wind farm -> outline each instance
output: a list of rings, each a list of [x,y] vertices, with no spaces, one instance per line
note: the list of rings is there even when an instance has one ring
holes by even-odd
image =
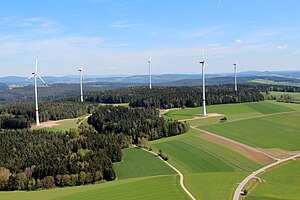
[[[300,107],[300,79],[298,27],[297,23],[299,2],[292,1],[254,0],[250,2],[214,1],[169,2],[151,1],[63,1],[35,2],[31,0],[26,3],[16,0],[16,2],[4,2],[0,9],[0,23],[3,29],[0,35],[0,96],[0,200],[34,199],[51,200],[87,199],[91,200],[104,199],[142,199],[151,200],[155,199],[230,200],[300,200],[299,183],[300,139],[299,127]],[[32,57],[37,54],[33,73],[26,79],[33,62]]]

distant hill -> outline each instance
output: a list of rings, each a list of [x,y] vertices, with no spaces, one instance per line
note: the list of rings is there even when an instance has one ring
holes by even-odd
[[[283,82],[283,81],[276,77],[286,78],[285,81],[290,82],[298,83],[298,79],[300,79],[300,71],[284,71],[274,72],[270,71],[262,72],[250,71],[248,72],[240,72],[238,76],[241,81],[245,80],[249,81],[257,79],[264,79],[268,77],[267,79],[271,80]],[[130,76],[122,75],[116,76],[106,77],[95,75],[85,75],[83,80],[87,83],[116,83],[139,84],[147,84],[149,81],[149,75],[140,75]],[[160,84],[165,83],[168,85],[173,83],[178,85],[177,81],[181,82],[188,86],[188,80],[201,80],[201,74],[167,74],[157,75],[153,74],[153,84]],[[48,84],[65,83],[78,83],[79,77],[75,75],[69,75],[65,76],[58,77],[50,76],[44,76],[43,78]],[[29,85],[33,83],[33,79],[26,81],[26,77],[8,76],[6,77],[0,77],[0,83],[4,83],[10,85]],[[231,73],[225,73],[221,74],[207,74],[206,76],[208,79],[213,78],[217,79],[211,79],[212,83],[208,82],[208,84],[217,84],[230,83],[230,80],[232,80],[233,74]],[[190,81],[193,86],[192,81]]]

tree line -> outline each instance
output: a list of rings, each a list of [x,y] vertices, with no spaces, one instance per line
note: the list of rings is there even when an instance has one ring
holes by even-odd
[[[186,107],[196,107],[202,105],[202,87],[153,87],[151,90],[147,87],[132,87],[120,89],[109,90],[91,94],[86,97],[86,100],[90,102],[107,103],[128,103],[132,107],[152,107],[164,109]],[[261,101],[265,99],[258,89],[250,85],[241,85],[237,93],[234,89],[234,85],[218,85],[216,86],[208,86],[206,90],[206,99],[207,105],[250,102]]]
[[[52,120],[58,120],[79,117],[88,113],[92,112],[94,108],[93,104],[89,103],[76,102],[60,101],[48,101],[46,102],[40,102],[39,107],[39,118],[41,122]],[[0,104],[0,128],[14,129],[15,128],[30,128],[30,124],[35,122],[35,106],[33,103],[25,102],[15,102],[13,103]]]

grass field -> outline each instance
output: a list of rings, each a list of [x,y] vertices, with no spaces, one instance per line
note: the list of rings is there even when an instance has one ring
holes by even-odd
[[[300,175],[299,171],[300,167],[300,160],[296,160],[298,161],[293,161],[280,165],[261,175],[259,177],[266,181],[256,187],[254,191],[252,191],[246,199],[249,200],[282,200],[280,199],[289,200],[295,200],[300,199]]]
[[[140,149],[130,148],[124,150],[124,160],[114,165],[118,179],[123,179],[141,177],[152,176],[161,175],[176,174],[176,172],[170,168],[170,167],[155,156],[152,154]]]
[[[215,113],[224,114],[228,119],[228,121],[237,120],[253,117],[266,115],[267,114],[271,114],[283,112],[288,112],[298,110],[300,110],[300,105],[279,103],[274,101],[265,101],[261,102],[256,102],[236,104],[227,104],[207,106],[207,113]],[[192,119],[196,115],[201,115],[201,106],[196,108],[191,108],[171,110],[163,116],[167,119],[180,120],[187,119]],[[221,117],[197,120],[198,121],[203,124],[218,123]]]
[[[156,141],[150,142],[152,148],[158,151],[159,149],[163,150],[163,153],[169,157],[169,162],[178,169],[185,175],[185,184],[190,191],[196,198],[201,200],[230,199],[237,183],[243,179],[248,174],[252,171],[259,168],[260,165],[229,149],[200,137],[199,136],[201,133],[197,131],[189,131],[187,134],[163,139]]]
[[[116,181],[105,183],[90,185],[56,189],[31,192],[23,192],[19,191],[13,192],[0,192],[0,199],[3,200],[71,200],[96,200],[100,199],[119,200],[135,200],[143,199],[147,200],[158,199],[168,199],[166,200],[180,199],[178,200],[189,199],[186,195],[180,188],[177,184],[179,183],[178,176],[172,175],[166,176],[148,177],[129,179]]]
[[[300,125],[299,120],[300,116],[300,112],[295,112],[291,113],[288,113],[269,116],[226,123],[213,125],[202,126],[201,129],[209,131],[248,145],[253,147],[268,148],[279,148],[285,150],[292,150],[290,151],[300,150]]]

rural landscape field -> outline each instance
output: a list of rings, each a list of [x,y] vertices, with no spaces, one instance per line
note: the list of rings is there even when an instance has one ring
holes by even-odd
[[[300,200],[300,69],[299,2],[295,0],[278,1],[274,0],[231,1],[221,0],[160,1],[156,0],[70,0],[36,1],[9,0],[1,2],[0,11],[0,180],[0,200],[213,200]]]

